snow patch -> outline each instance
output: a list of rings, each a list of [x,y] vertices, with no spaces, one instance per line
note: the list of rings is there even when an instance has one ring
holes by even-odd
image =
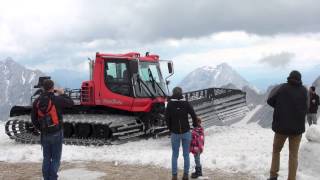
[[[221,169],[231,172],[242,172],[254,175],[259,179],[265,179],[268,177],[272,151],[273,138],[274,134],[272,130],[262,128],[256,124],[252,123],[241,127],[216,126],[206,129],[205,134],[205,142],[204,151],[200,158],[204,167],[212,170]],[[116,166],[118,163],[138,165],[154,165],[166,168],[171,168],[171,149],[170,138],[164,137],[156,139],[141,140],[120,145],[95,147],[64,145],[62,156],[62,160],[67,162],[80,161],[96,161],[113,162]],[[23,145],[10,140],[4,132],[4,124],[0,122],[0,161],[11,162],[41,162],[42,158],[41,145]],[[304,136],[301,143],[302,147],[300,153],[300,166],[298,174],[299,180],[316,180],[320,175],[320,143],[308,142]],[[287,141],[281,153],[281,160],[280,177],[286,177],[288,170],[288,143]],[[81,169],[81,174],[79,169],[75,171],[62,171],[60,176],[66,178],[72,174],[74,180],[74,175],[82,174],[85,169]],[[183,168],[182,150],[180,148],[180,153],[178,167]],[[192,155],[190,155],[191,168],[195,167]],[[91,172],[87,172],[90,176],[94,177]]]
[[[320,143],[320,126],[316,125],[311,125],[307,131],[306,136],[306,138],[309,140],[307,141],[314,142]]]
[[[306,176],[302,179],[313,180],[318,179],[320,176],[320,170],[319,172],[320,166],[320,127],[317,125],[313,125],[307,130],[306,137],[309,142],[304,143],[301,147],[299,157],[299,170]],[[313,178],[316,177],[318,178]]]
[[[201,68],[206,71],[213,72],[217,69],[211,66],[205,66]]]
[[[22,80],[22,84],[25,84],[26,78],[25,80],[24,73],[23,71],[22,73],[22,78],[21,76]]]
[[[31,83],[34,79],[36,75],[33,71],[31,75],[31,76],[28,82],[29,83]]]
[[[219,69],[215,74],[214,77],[214,79],[217,79],[221,72]]]
[[[254,90],[257,94],[263,94],[262,91],[255,86],[254,85],[250,85],[250,88]]]
[[[6,80],[6,85],[7,83],[5,93],[5,102],[8,102],[9,100],[9,94],[8,90],[9,92],[10,80]]]
[[[107,175],[106,174],[106,173],[101,172],[97,171],[90,171],[86,169],[82,168],[77,168],[73,169],[63,170],[58,173],[59,177],[59,179],[64,180],[95,180],[100,178]]]
[[[8,68],[6,64],[4,64],[4,73],[3,71],[4,75],[8,75],[9,73],[9,72]]]
[[[201,156],[203,167],[214,170],[221,169],[232,172],[236,171],[245,172],[259,176],[267,177],[271,158],[273,134],[271,130],[262,128],[258,126],[240,127],[214,126],[206,130],[206,135],[205,148],[204,152]],[[97,161],[114,162],[126,164],[143,165],[154,165],[166,168],[171,168],[171,149],[170,138],[165,137],[158,139],[141,140],[136,142],[130,142],[125,144],[112,146],[92,147],[65,145],[63,146],[62,160],[67,162],[78,161]],[[0,124],[0,161],[13,162],[41,162],[42,158],[41,145],[24,145],[16,143],[8,138],[5,134],[3,124]],[[288,152],[287,146],[285,146],[282,153],[283,158],[280,159],[284,162],[287,162]],[[179,168],[183,168],[182,148],[180,150],[179,163],[178,161]],[[283,166],[284,170],[279,173],[285,176],[287,167]],[[194,167],[194,161],[191,154],[191,168]]]

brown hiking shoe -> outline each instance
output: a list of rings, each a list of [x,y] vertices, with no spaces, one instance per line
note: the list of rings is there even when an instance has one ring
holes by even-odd
[[[182,178],[182,180],[189,180],[189,178],[188,174],[184,174]]]
[[[271,177],[266,180],[277,180],[277,177]]]
[[[178,180],[177,175],[172,175],[172,180]]]

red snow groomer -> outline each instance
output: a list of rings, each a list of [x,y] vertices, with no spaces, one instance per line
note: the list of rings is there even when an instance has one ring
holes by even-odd
[[[90,60],[89,66],[90,72],[90,80],[82,82],[81,89],[66,90],[65,93],[71,97],[76,103],[72,108],[64,109],[64,144],[87,145],[100,145],[120,143],[142,136],[146,137],[163,135],[168,132],[164,118],[165,104],[168,93],[168,79],[173,73],[173,62],[160,60],[158,55],[153,55],[148,53],[144,56],[134,52],[125,54],[106,54],[96,53],[96,60]],[[248,110],[246,103],[246,94],[239,90],[215,88],[211,88],[185,93],[184,97],[194,105],[196,112],[202,119],[205,127],[213,125],[222,125],[225,121],[229,121],[244,116]],[[10,112],[10,117],[5,126],[5,130],[7,135],[18,142],[25,143],[39,143],[40,139],[32,125],[30,115],[32,106],[13,106]],[[51,77],[40,77],[38,84],[34,87],[38,89],[32,98],[32,102],[41,92],[42,82]],[[168,77],[163,78],[159,62],[167,64],[168,72]]]

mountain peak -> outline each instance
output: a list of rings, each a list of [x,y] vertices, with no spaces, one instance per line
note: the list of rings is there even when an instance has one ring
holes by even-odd
[[[203,89],[213,87],[220,87],[226,85],[231,84],[235,85],[236,88],[240,89],[245,86],[251,86],[246,80],[229,65],[227,63],[223,63],[216,66],[217,67],[208,66],[204,66],[195,70],[190,73],[183,79],[179,85],[186,91],[193,90]]]
[[[8,57],[6,58],[5,58],[4,62],[7,63],[14,62],[13,58],[12,57]]]
[[[217,68],[210,66],[204,66],[199,69],[202,69],[206,71],[213,71]]]
[[[20,64],[18,63],[14,60],[12,59],[14,58],[8,57],[3,60],[3,64],[4,66],[10,68],[8,69],[16,70],[20,69],[20,70],[25,68]]]
[[[43,72],[38,71],[34,71],[26,68],[13,60],[13,59],[9,57],[0,62],[0,88],[2,91],[0,94],[0,119],[7,119],[8,114],[11,106],[14,105],[26,105],[30,103],[30,98],[34,90],[33,86],[37,83],[39,76],[44,76]]]
[[[221,69],[232,69],[232,68],[229,64],[225,63],[222,63],[216,66],[218,67],[216,68]]]
[[[12,59],[14,58],[8,57],[3,60],[3,64],[7,66],[14,64],[16,64],[16,62]]]
[[[217,67],[209,66],[204,66],[200,68],[207,71],[209,71],[221,70],[228,69],[233,69],[229,64],[225,63],[222,63],[216,66]]]

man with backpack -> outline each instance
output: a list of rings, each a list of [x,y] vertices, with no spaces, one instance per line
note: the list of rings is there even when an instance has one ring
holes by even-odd
[[[64,94],[64,90],[60,89],[54,89],[54,82],[49,79],[43,82],[43,88],[44,92],[34,101],[31,116],[32,122],[36,129],[40,131],[41,135],[41,143],[43,150],[43,158],[42,171],[44,180],[56,180],[58,177],[57,173],[59,169],[62,150],[63,138],[63,126],[62,109],[71,107],[75,104],[71,98]]]

